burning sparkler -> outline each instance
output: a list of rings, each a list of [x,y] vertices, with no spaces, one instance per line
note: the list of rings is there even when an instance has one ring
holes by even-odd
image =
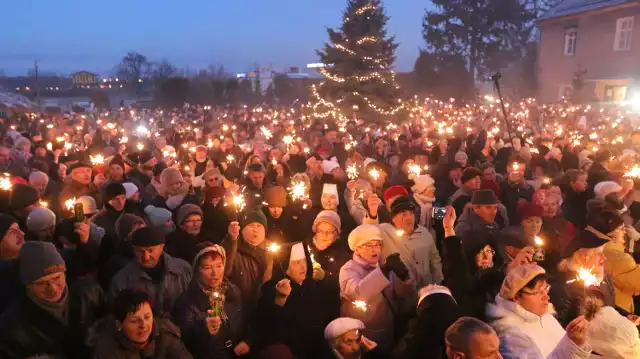
[[[351,303],[354,305],[355,309],[356,308],[362,311],[362,312],[366,312],[367,310],[367,305],[366,301],[358,300]]]
[[[588,270],[584,268],[580,268],[577,270],[578,276],[577,278],[569,281],[566,283],[571,283],[576,281],[580,281],[583,282],[584,288],[600,284],[600,282],[595,274],[592,273],[593,267],[592,268]]]
[[[100,154],[99,154],[94,157],[95,156],[90,156],[91,163],[95,166],[104,164],[104,156]]]
[[[375,181],[379,180],[380,174],[378,170],[374,168],[375,169],[370,170],[369,172],[369,176]]]
[[[640,169],[636,163],[632,169],[625,173],[624,177],[639,178],[640,178]]]
[[[351,165],[347,167],[346,172],[347,175],[349,179],[353,180],[357,178],[359,174],[357,169],[355,165]]]
[[[408,169],[411,174],[415,174],[416,178],[418,176],[420,176],[422,170],[419,165],[415,164],[414,165],[410,165],[409,164]]]
[[[307,185],[303,182],[294,182],[289,189],[290,195],[293,201],[299,200],[303,200],[307,198],[308,198],[308,194],[306,186]]]
[[[74,197],[69,199],[64,202],[66,209],[71,211],[72,210],[73,210],[76,203],[76,198]]]
[[[6,191],[10,191],[12,187],[11,180],[10,182],[10,177],[8,173],[4,173],[2,177],[0,177],[0,189]]]

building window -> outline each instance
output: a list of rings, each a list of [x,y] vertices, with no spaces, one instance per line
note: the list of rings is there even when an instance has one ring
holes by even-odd
[[[616,25],[616,29],[614,41],[614,51],[626,51],[631,49],[631,44],[633,27],[634,23],[634,17],[626,17],[617,19]]]
[[[564,49],[564,55],[567,56],[573,56],[575,55],[577,40],[577,31],[576,29],[572,29],[565,32]]]

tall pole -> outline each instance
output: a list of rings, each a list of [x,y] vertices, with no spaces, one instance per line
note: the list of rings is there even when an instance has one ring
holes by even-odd
[[[36,96],[36,100],[39,106],[41,104],[40,100],[39,81],[38,63],[36,59],[34,62],[35,74],[36,85],[35,86]]]
[[[512,139],[510,122],[509,121],[501,92],[500,84],[500,80],[502,75],[499,72],[490,77],[493,82],[499,97],[502,110],[504,117],[506,127],[508,132],[508,137],[513,146],[513,141]]]

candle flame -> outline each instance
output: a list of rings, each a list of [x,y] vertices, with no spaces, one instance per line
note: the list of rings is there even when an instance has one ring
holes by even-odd
[[[536,236],[534,241],[537,247],[538,246],[541,246],[545,243],[542,240],[542,239],[537,236]]]

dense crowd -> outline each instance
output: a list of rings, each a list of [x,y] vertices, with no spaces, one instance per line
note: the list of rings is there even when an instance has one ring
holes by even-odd
[[[173,111],[120,109],[112,112],[51,116],[40,112],[3,120],[0,134],[0,358],[212,358],[352,359],[381,358],[640,358],[636,300],[640,290],[640,232],[640,169],[635,165],[640,133],[634,131],[636,116],[621,109],[538,105],[531,100],[512,105],[506,124],[492,98],[491,104],[462,106],[430,100],[414,107],[406,122],[375,124],[356,118],[323,122],[294,108],[212,108],[186,105]]]

